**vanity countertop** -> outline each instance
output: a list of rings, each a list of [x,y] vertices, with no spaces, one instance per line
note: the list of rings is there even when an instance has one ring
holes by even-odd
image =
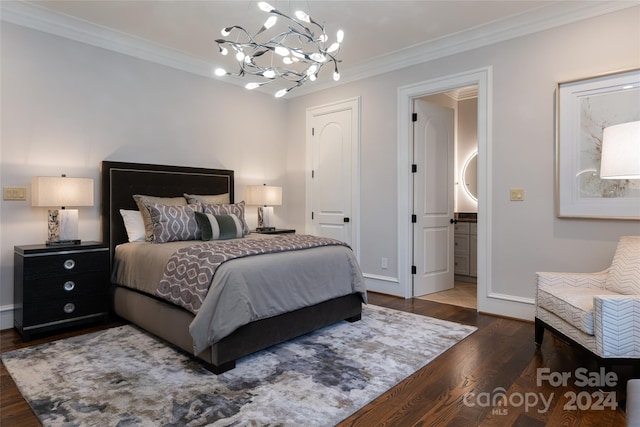
[[[477,222],[477,213],[457,212],[454,217],[458,222],[478,223]]]

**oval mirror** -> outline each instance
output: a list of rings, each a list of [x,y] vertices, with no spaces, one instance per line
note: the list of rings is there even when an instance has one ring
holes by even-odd
[[[462,177],[464,188],[469,195],[477,202],[477,151],[469,157],[463,168]]]

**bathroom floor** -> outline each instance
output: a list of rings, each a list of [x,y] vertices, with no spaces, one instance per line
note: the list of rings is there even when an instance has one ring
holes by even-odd
[[[477,283],[472,283],[460,281],[455,281],[453,289],[443,291],[418,297],[417,298],[424,300],[442,303],[476,309],[477,307]]]

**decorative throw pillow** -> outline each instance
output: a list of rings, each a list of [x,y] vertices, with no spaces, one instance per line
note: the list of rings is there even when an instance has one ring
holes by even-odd
[[[198,203],[203,204],[230,204],[230,194],[226,193],[217,195],[197,195],[184,193],[183,195],[189,204],[194,204]]]
[[[233,214],[229,215],[213,215],[200,212],[196,212],[195,216],[201,231],[201,239],[205,241],[214,240],[224,240],[234,238],[239,238],[243,237],[243,229],[242,224],[237,216]]]
[[[175,241],[199,240],[201,236],[195,214],[199,209],[199,205],[177,206],[154,204],[147,205],[153,225],[153,243],[163,243]]]
[[[128,242],[145,242],[145,228],[143,220],[140,211],[132,210],[128,210],[120,209],[119,211],[122,217],[128,237]]]
[[[142,195],[132,195],[142,216],[145,228],[145,241],[153,241],[154,232],[153,231],[153,224],[151,220],[149,210],[147,206],[148,205],[155,203],[163,205],[178,206],[186,206],[188,201],[183,197],[161,197]]]
[[[204,204],[202,205],[204,213],[208,213],[214,215],[228,215],[232,214],[236,215],[242,224],[243,230],[243,235],[249,234],[249,228],[245,220],[245,201],[240,202],[235,204]]]

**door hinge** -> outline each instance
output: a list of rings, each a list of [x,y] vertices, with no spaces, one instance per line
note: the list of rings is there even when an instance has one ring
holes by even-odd
[[[413,214],[412,214],[411,218],[411,222],[413,223],[417,223],[417,215]]]
[[[413,275],[417,274],[417,269],[415,265],[412,265],[411,268],[411,274],[415,274]]]
[[[311,217],[312,220],[314,220],[314,212],[312,212]]]
[[[315,134],[315,128],[312,128],[312,136],[316,135]]]
[[[311,173],[311,178],[315,178],[316,176],[316,171],[312,170]]]
[[[412,164],[411,167],[411,171],[412,173],[416,173],[417,171],[417,164]]]
[[[412,119],[411,117],[412,122],[417,122],[418,118],[418,117],[417,113],[412,113]]]

